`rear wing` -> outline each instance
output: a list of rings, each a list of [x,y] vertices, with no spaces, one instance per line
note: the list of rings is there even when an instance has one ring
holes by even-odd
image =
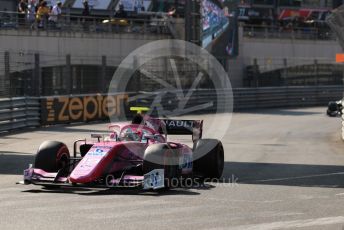
[[[202,138],[203,126],[203,120],[182,120],[162,119],[152,119],[161,123],[160,128],[161,126],[161,128],[160,132],[169,135],[192,135],[192,141],[196,141]]]
[[[202,138],[203,126],[203,120],[181,120],[165,119],[153,118],[149,116],[145,116],[143,115],[142,117],[145,122],[146,125],[153,129],[158,131],[160,134],[171,135],[192,135],[192,141],[196,141]],[[130,111],[136,112],[136,113],[141,115],[141,114],[146,112],[150,110],[150,108],[146,107],[138,106],[136,107],[130,107]]]

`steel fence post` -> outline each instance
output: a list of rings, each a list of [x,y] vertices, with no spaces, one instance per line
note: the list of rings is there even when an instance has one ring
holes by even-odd
[[[71,67],[71,55],[69,54],[67,55],[66,56],[66,63],[65,74],[66,84],[67,88],[66,86],[67,92],[65,93],[69,94],[73,94],[73,79]]]
[[[107,66],[107,58],[104,54],[102,57],[101,70],[101,78],[99,82],[99,87],[98,85],[99,92],[106,93],[106,87],[105,82]]]
[[[11,93],[10,75],[10,55],[9,51],[6,51],[4,54],[4,65],[5,67],[4,72],[4,76],[1,80],[1,88],[3,91],[3,95],[11,97],[12,96]]]
[[[32,87],[33,91],[33,95],[29,95],[32,96],[40,96],[41,94],[41,82],[42,84],[41,77],[40,60],[40,55],[39,53],[35,53],[34,56],[34,63],[33,80],[32,84],[33,83]]]

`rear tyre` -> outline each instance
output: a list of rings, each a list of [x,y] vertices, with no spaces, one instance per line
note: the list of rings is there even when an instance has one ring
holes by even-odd
[[[164,169],[164,176],[165,180],[164,183],[165,189],[169,189],[169,188],[178,186],[178,181],[180,174],[179,159],[179,155],[180,149],[174,149],[168,146],[168,144],[155,144],[150,146],[146,150],[144,154],[143,166],[143,174],[146,174],[156,169]]]
[[[214,139],[199,139],[194,145],[193,151],[194,155],[193,168],[194,172],[199,173],[206,178],[211,179],[217,179],[221,178],[223,172],[224,166],[224,150],[221,141]]]
[[[341,109],[338,107],[340,107],[337,102],[332,101],[330,102],[329,102],[327,111],[327,115],[332,117],[337,115],[339,113]]]
[[[333,117],[337,116],[338,112],[336,111],[327,110],[327,115],[331,117]]]
[[[69,162],[70,155],[67,146],[63,143],[55,141],[44,141],[40,146],[36,154],[34,167],[40,169],[41,169],[47,172],[57,172],[61,169],[65,167]]]

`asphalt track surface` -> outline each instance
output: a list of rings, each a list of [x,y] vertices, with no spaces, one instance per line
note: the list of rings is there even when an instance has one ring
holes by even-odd
[[[325,108],[302,108],[300,109],[278,109],[234,113],[231,126],[223,139],[225,154],[225,165],[224,176],[226,183],[210,183],[200,188],[177,189],[159,193],[151,192],[141,192],[134,190],[107,190],[103,191],[74,189],[50,190],[35,186],[16,185],[15,182],[22,179],[21,173],[28,163],[33,162],[35,152],[41,142],[47,139],[64,141],[71,147],[72,140],[88,136],[91,131],[104,130],[105,124],[95,124],[51,127],[31,130],[27,132],[1,136],[0,144],[0,229],[155,229],[310,229],[344,229],[344,144],[340,139],[340,118],[329,118],[324,115]],[[208,119],[211,115],[194,116],[194,118]]]

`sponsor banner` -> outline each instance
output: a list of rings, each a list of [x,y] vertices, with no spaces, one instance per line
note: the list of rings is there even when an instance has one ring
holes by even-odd
[[[166,130],[168,134],[181,135],[190,135],[194,134],[194,129],[201,129],[201,121],[195,120],[175,120],[163,119],[164,122],[166,126]]]
[[[121,3],[123,5],[124,11],[128,11],[132,12],[137,10],[140,11],[146,11],[148,10],[150,6],[152,1],[150,0],[120,0],[117,5],[116,10],[118,10]]]
[[[57,3],[59,1],[62,3],[62,7],[63,6],[66,0],[50,0],[46,0],[48,6],[55,6]]]
[[[111,2],[111,0],[88,0],[88,4],[91,9],[100,10],[107,10]],[[83,9],[84,7],[84,3],[83,5],[84,0],[76,0],[73,5],[73,8],[79,8]]]
[[[119,95],[102,95],[80,96],[69,96],[51,97],[41,98],[41,125],[59,124],[75,122],[82,122],[100,120],[107,119],[111,116],[122,116],[127,112],[121,110],[128,107],[122,105],[128,103],[128,95],[124,94]]]

